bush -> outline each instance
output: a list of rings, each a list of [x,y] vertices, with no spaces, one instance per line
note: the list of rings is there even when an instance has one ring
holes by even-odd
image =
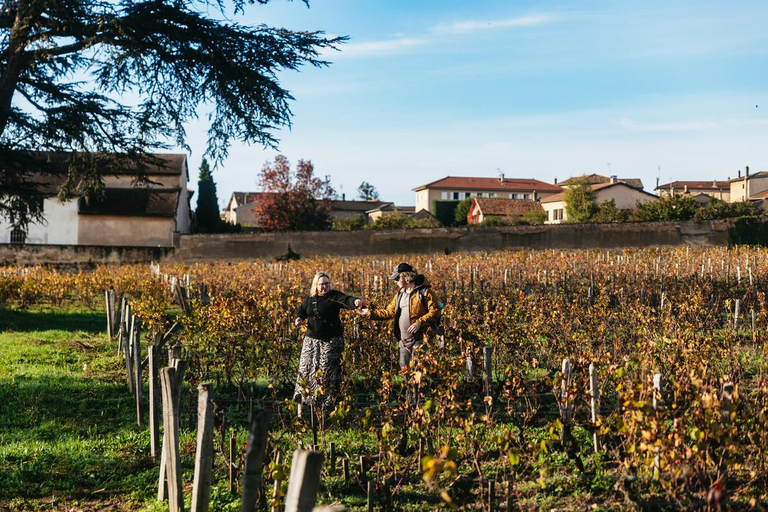
[[[366,219],[362,216],[357,216],[349,218],[344,218],[334,219],[332,223],[332,230],[337,231],[354,231],[364,229],[366,225]]]
[[[536,225],[543,225],[547,219],[547,215],[546,211],[540,208],[534,210],[530,210],[524,213],[521,217],[521,224]]]
[[[598,205],[598,210],[592,217],[591,222],[598,223],[618,223],[627,222],[630,213],[625,210],[621,210],[616,207],[614,198]]]
[[[664,196],[655,201],[650,201],[643,203],[637,203],[637,211],[634,213],[633,220],[642,221],[656,221],[687,220],[693,217],[700,206],[693,198],[687,195],[675,195]]]
[[[709,204],[700,208],[694,215],[694,220],[710,220],[741,217],[750,216],[754,216],[758,214],[757,207],[752,203],[745,201],[741,201],[733,203],[728,203],[713,197]]]
[[[511,224],[508,220],[502,217],[498,216],[485,216],[483,220],[479,225],[482,226],[507,226]]]
[[[467,224],[467,216],[471,207],[474,198],[468,197],[458,203],[455,209],[454,216],[455,221],[455,225],[462,226]]]
[[[455,211],[460,201],[456,200],[434,200],[432,206],[432,214],[445,226],[451,226],[456,225]]]
[[[733,227],[729,229],[729,243],[733,245],[738,244],[747,244],[768,246],[768,221],[762,217],[752,216],[754,217],[743,217],[738,219]]]

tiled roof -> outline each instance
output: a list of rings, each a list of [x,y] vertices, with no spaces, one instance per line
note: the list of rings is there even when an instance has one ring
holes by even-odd
[[[724,180],[719,181],[714,180],[712,181],[676,181],[656,187],[656,190],[670,190],[668,189],[682,190],[687,186],[689,190],[701,190],[724,189],[728,188],[728,181]]]
[[[587,183],[592,184],[610,183],[611,179],[612,178],[594,173],[593,174],[574,177],[568,179],[559,184],[564,186],[569,185],[579,180],[586,179]],[[617,178],[617,180],[635,188],[643,189],[643,185],[641,179],[637,178]]]
[[[768,171],[762,171],[752,174],[749,175],[750,179],[757,178],[763,178],[768,177]],[[737,182],[746,180],[744,175],[741,176],[730,180],[729,179],[729,183]]]
[[[87,155],[83,153],[39,151],[27,151],[28,161],[25,165],[30,172],[37,172],[61,174],[66,175],[69,166],[74,157]],[[147,161],[146,175],[181,175],[186,158],[186,154],[166,154],[155,153],[150,155],[157,161]],[[103,168],[103,175],[117,175],[134,174],[135,170],[131,168],[124,169],[117,166],[125,156],[117,153],[94,153],[87,156],[93,159],[93,162]]]
[[[590,185],[592,189],[597,192],[598,191],[617,186],[627,187],[632,189],[638,192],[657,198],[654,194],[649,193],[620,181],[612,183],[603,183]],[[564,201],[565,192],[557,194],[541,199],[540,203],[548,203]]]
[[[234,196],[235,200],[238,205],[242,205],[247,203],[251,203],[256,201],[261,193],[259,192],[233,192],[231,196]]]
[[[365,212],[379,207],[388,203],[377,200],[361,201],[333,200],[335,201],[331,201],[331,211],[354,211]]]
[[[768,198],[768,190],[767,190],[751,195],[749,199],[751,200],[755,200],[764,199]]]
[[[531,210],[541,210],[542,208],[538,202],[531,200],[514,199],[504,198],[479,198],[473,198],[484,215],[509,216],[520,216]]]
[[[480,191],[536,191],[557,192],[563,189],[561,187],[547,183],[534,179],[527,179],[505,178],[494,178],[472,177],[455,177],[449,176],[438,180],[418,187],[412,190],[417,191],[425,189],[438,189]]]
[[[175,217],[180,189],[113,188],[104,189],[105,196],[101,199],[92,198],[88,204],[81,198],[78,203],[79,213],[86,215],[144,216],[153,217]]]

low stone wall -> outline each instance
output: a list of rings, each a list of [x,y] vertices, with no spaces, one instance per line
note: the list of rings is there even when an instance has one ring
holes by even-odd
[[[101,264],[119,264],[142,263],[161,260],[174,250],[170,248],[150,247],[121,247],[99,246],[69,245],[38,245],[34,244],[22,245],[16,245],[0,244],[0,264],[7,265],[38,265],[42,264],[78,268],[86,268]]]
[[[168,258],[179,261],[235,260],[281,256],[288,252],[288,248],[304,257],[317,256],[345,256],[426,253],[440,253],[530,249],[582,249],[689,245],[712,246],[728,244],[728,228],[732,225],[732,221],[713,221],[699,222],[672,222],[624,224],[588,224],[470,228],[450,228],[380,231],[276,233],[210,235],[185,235],[181,237],[180,247]]]

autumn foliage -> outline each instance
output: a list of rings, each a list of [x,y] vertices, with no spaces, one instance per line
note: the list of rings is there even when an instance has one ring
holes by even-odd
[[[259,175],[259,181],[263,194],[254,211],[259,218],[261,227],[267,231],[300,231],[323,230],[330,228],[330,201],[335,193],[328,179],[323,180],[315,176],[312,161],[300,160],[292,172],[289,160],[284,155],[278,155],[273,162],[266,162]]]

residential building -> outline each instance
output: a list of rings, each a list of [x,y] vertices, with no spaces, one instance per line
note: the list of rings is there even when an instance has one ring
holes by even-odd
[[[343,200],[332,200],[331,207],[330,216],[332,220],[343,219],[352,219],[358,217],[362,217],[367,223],[368,219],[367,212],[390,204],[379,200],[356,201],[350,200],[351,201]]]
[[[487,198],[475,197],[467,215],[467,224],[479,224],[489,217],[497,217],[507,221],[512,221],[519,218],[527,212],[537,210],[542,210],[541,204],[535,201],[520,199],[498,198]]]
[[[743,177],[740,169],[737,178],[729,180],[730,192],[730,202],[734,202],[759,199],[758,195],[768,189],[768,171],[762,171],[751,175],[747,165]]]
[[[606,176],[594,173],[587,175],[579,176],[570,178],[558,184],[561,186],[566,187],[578,181],[584,180],[591,185],[607,183],[618,181],[625,183],[630,186],[643,190],[643,184],[640,178],[619,178],[615,175],[611,176]],[[554,181],[557,185],[557,180]]]
[[[684,195],[688,194],[695,196],[702,194],[727,202],[730,200],[730,185],[728,181],[720,181],[715,180],[711,181],[675,181],[662,185],[656,187],[655,192],[661,197],[673,195]]]
[[[33,179],[39,184],[39,190],[45,194],[43,201],[43,222],[31,223],[25,230],[10,225],[6,219],[0,219],[0,243],[54,244],[60,245],[152,246],[169,247],[174,246],[180,234],[189,233],[191,229],[191,215],[190,202],[192,191],[187,190],[188,176],[187,156],[183,154],[155,154],[159,162],[149,166],[145,173],[148,182],[136,185],[132,172],[108,170],[103,173],[104,192],[102,197],[92,197],[89,201],[79,198],[63,202],[58,201],[56,193],[75,154],[60,152],[29,152],[29,170]],[[102,155],[100,159],[120,158],[120,154]]]
[[[533,179],[506,178],[503,174],[498,178],[470,177],[455,177],[449,176],[413,189],[416,194],[415,210],[433,210],[433,202],[437,200],[461,200],[469,197],[504,198],[537,201],[563,191],[561,187]]]
[[[254,208],[257,206],[259,198],[263,194],[259,192],[233,192],[222,214],[224,220],[231,224],[239,224],[245,227],[259,227],[258,219],[254,212]]]
[[[638,202],[643,203],[649,201],[657,200],[659,198],[654,195],[620,181],[596,184],[590,186],[596,192],[596,203],[600,204],[607,201],[614,200],[617,209],[624,210],[634,210]],[[565,202],[565,191],[559,194],[551,196],[541,200],[541,205],[547,214],[546,224],[557,224],[567,221],[567,214]]]
[[[399,213],[410,216],[415,214],[416,212],[415,208],[410,206],[397,206],[392,203],[384,203],[379,206],[366,211],[369,223],[374,223],[379,218],[383,216]]]

